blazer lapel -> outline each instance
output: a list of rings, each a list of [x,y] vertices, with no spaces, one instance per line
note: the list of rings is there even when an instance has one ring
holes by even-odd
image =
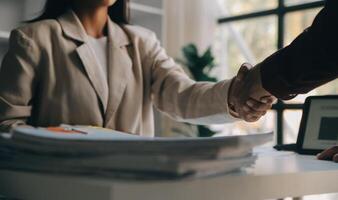
[[[86,40],[87,35],[85,30],[81,22],[75,13],[71,10],[69,10],[69,11],[62,15],[57,19],[61,26],[64,34],[67,37],[74,40],[84,43]]]
[[[103,114],[106,111],[108,102],[108,94],[105,89],[107,87],[105,81],[104,83],[105,79],[103,80],[99,79],[101,76],[97,65],[96,58],[88,45],[88,44],[85,43],[76,49],[77,52],[83,64],[85,70],[89,79],[99,98],[101,102],[103,110]]]
[[[114,114],[118,108],[120,104],[126,88],[127,84],[130,79],[129,77],[132,75],[132,61],[128,53],[127,46],[130,42],[128,37],[121,27],[109,20],[108,23],[108,36],[109,42],[108,63],[109,61],[108,71],[109,95],[108,106],[105,119],[105,126],[109,126],[112,122]],[[113,128],[112,126],[108,128]]]
[[[87,43],[87,35],[85,30],[80,21],[74,12],[70,10],[70,11],[58,18],[60,24],[66,37],[68,37],[81,43],[76,50],[77,53],[83,64],[86,74],[98,97],[102,105],[102,116],[104,116],[108,102],[108,95],[105,91],[105,87],[103,80],[100,80],[100,75],[98,70],[95,70],[98,68],[95,56],[91,50]]]
[[[87,35],[80,21],[74,12],[72,10],[58,18],[60,24],[66,37],[70,38],[79,42],[80,44],[76,51],[83,64],[88,77],[100,100],[103,105],[107,105],[107,108],[103,112],[104,119],[104,127],[113,128],[112,125],[113,117],[120,104],[128,83],[132,74],[132,61],[128,53],[127,47],[130,43],[129,37],[127,35],[121,27],[113,22],[109,18],[108,23],[108,80],[109,94],[107,94],[103,91],[102,82],[99,80],[98,71],[93,68],[96,64],[94,56],[90,49],[86,43],[87,39]],[[104,99],[108,100],[107,104]],[[108,95],[108,98],[104,96]]]

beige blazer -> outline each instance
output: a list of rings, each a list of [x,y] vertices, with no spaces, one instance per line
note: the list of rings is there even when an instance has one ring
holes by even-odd
[[[188,78],[181,68],[166,53],[158,41],[154,33],[141,27],[126,25],[121,27],[109,20],[108,25],[109,56],[108,76],[109,94],[105,94],[102,86],[103,82],[99,78],[95,57],[87,43],[87,35],[80,21],[74,12],[70,11],[56,20],[46,20],[26,25],[11,32],[9,51],[3,61],[0,71],[0,131],[7,131],[18,125],[28,125],[44,127],[64,124],[100,126],[139,135],[153,136],[154,132],[153,105],[176,120],[202,124],[217,123],[223,123],[229,120],[227,97],[230,80],[217,83],[197,83]],[[104,95],[108,95],[107,107],[105,106]]]

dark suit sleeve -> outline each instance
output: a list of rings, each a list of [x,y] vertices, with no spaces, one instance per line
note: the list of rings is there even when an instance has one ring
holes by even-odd
[[[315,88],[331,81],[338,77],[338,0],[327,0],[326,5],[316,17],[312,25],[294,40],[290,45],[270,56],[260,64],[263,87],[272,94],[278,98],[287,100],[292,98],[299,94],[303,94],[308,92]]]

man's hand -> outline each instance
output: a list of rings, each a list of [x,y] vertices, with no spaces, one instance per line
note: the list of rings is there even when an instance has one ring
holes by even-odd
[[[338,146],[334,146],[336,147],[333,147],[324,151],[321,153],[317,155],[317,158],[321,160],[333,160],[333,161],[338,163]]]
[[[243,64],[240,69],[238,73],[237,77],[234,78],[229,94],[229,104],[231,109],[236,113],[235,117],[241,118],[248,122],[254,122],[258,120],[266,114],[267,110],[271,109],[273,103],[276,99],[262,87],[259,67],[253,67],[249,64]]]

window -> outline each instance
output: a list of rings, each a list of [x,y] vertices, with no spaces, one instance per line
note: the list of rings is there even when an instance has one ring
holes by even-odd
[[[218,69],[217,74],[229,77],[234,76],[243,62],[248,62],[256,64],[278,49],[287,45],[291,42],[306,28],[310,26],[317,14],[324,5],[324,0],[218,0],[222,13],[222,17],[218,21],[219,24],[214,45],[214,50],[219,65],[224,67]],[[276,143],[280,144],[296,142],[301,115],[302,105],[306,97],[310,95],[333,94],[338,94],[338,79],[305,95],[301,95],[290,101],[280,101],[274,105],[273,110],[266,116],[254,125],[249,125],[243,122],[227,127],[225,132],[230,133],[235,131],[252,132],[262,131],[275,128],[276,132]],[[277,127],[272,127],[275,123]]]

